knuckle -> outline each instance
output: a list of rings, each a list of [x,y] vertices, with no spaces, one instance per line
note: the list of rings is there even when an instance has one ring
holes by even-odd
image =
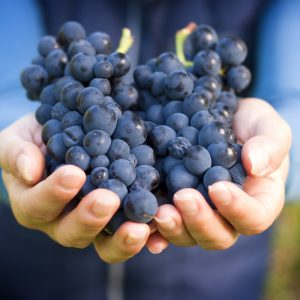
[[[81,213],[78,216],[78,223],[80,227],[82,232],[86,232],[91,233],[100,231],[104,224],[103,225],[103,220],[99,220],[91,219],[87,217],[87,214]]]
[[[265,231],[265,230],[269,227],[264,224],[259,224],[250,228],[243,229],[241,232],[243,235],[248,236],[257,235]]]
[[[237,239],[235,239],[231,237],[226,237],[228,238],[224,239],[208,243],[201,245],[205,250],[224,250],[228,249],[234,245]]]
[[[84,240],[80,239],[82,238],[76,237],[77,238],[68,237],[64,236],[66,237],[62,237],[56,241],[62,246],[66,247],[71,248],[69,247],[81,249],[87,248],[86,247],[90,244]]]

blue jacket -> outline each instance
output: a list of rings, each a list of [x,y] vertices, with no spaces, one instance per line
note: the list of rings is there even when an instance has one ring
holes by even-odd
[[[282,112],[295,130],[300,128],[299,119],[294,112],[300,105],[300,78],[296,73],[300,68],[300,59],[296,58],[300,50],[300,41],[295,38],[300,30],[299,18],[300,4],[295,0],[261,1],[234,0],[224,1],[219,0],[159,1],[152,0],[138,1],[87,0],[83,1],[67,1],[0,0],[0,25],[1,37],[5,41],[0,48],[0,128],[10,123],[19,116],[34,109],[34,104],[25,100],[24,93],[19,84],[19,71],[27,65],[36,52],[35,48],[39,37],[44,32],[56,32],[59,25],[68,19],[75,19],[83,23],[89,31],[99,29],[110,33],[116,46],[122,26],[130,26],[139,42],[130,52],[135,62],[142,61],[168,49],[172,49],[174,32],[191,21],[211,24],[220,32],[238,34],[248,42],[252,56],[247,63],[255,67],[257,80],[254,85],[252,95],[263,96]],[[109,266],[99,260],[91,247],[84,250],[68,249],[57,245],[41,233],[30,231],[17,225],[7,207],[0,205],[0,291],[1,299],[60,299],[64,300],[73,299],[123,299],[142,300],[159,299],[167,300],[186,299],[190,300],[239,299],[261,299],[270,250],[270,230],[260,235],[251,237],[241,237],[235,246],[225,251],[205,251],[197,247],[188,248],[170,247],[160,255],[154,256],[145,250],[124,264]],[[296,189],[300,176],[293,176],[289,182],[291,194],[290,199],[300,194]],[[295,168],[291,171],[300,173],[300,162],[295,159]],[[299,141],[294,146],[295,151],[300,150]],[[282,45],[281,40],[288,41],[289,47]]]

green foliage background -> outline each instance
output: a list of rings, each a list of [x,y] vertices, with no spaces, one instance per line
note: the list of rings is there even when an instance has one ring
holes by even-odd
[[[275,231],[273,245],[273,249],[270,268],[270,272],[267,280],[264,300],[296,300],[300,299],[300,203],[298,202],[286,204],[275,226]]]

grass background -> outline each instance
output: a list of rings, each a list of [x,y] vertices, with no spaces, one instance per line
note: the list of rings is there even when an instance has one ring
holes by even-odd
[[[300,202],[295,202],[297,203],[286,204],[277,222],[275,229],[273,244],[273,251],[271,261],[270,272],[267,280],[264,300],[296,300],[300,299]]]

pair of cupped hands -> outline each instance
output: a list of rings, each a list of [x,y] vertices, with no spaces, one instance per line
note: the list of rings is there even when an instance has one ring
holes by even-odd
[[[0,165],[3,169],[3,179],[8,192],[13,213],[19,223],[28,228],[40,230],[62,245],[68,247],[84,248],[92,243],[101,259],[109,263],[122,262],[135,255],[145,246],[153,253],[157,254],[163,251],[170,243],[180,246],[198,246],[210,250],[220,250],[229,248],[237,241],[239,234],[248,235],[259,234],[271,226],[283,208],[285,195],[285,183],[288,171],[291,132],[287,124],[270,105],[259,99],[249,98],[240,101],[238,110],[235,115],[233,126],[239,143],[243,144],[242,160],[248,174],[243,190],[229,182],[217,182],[209,187],[209,195],[217,209],[213,210],[198,191],[193,189],[182,189],[174,195],[174,205],[167,204],[160,206],[157,215],[150,225],[126,221],[111,237],[104,233],[104,228],[120,205],[120,200],[113,192],[103,189],[96,189],[83,198],[76,208],[66,213],[65,207],[78,192],[85,181],[85,172],[70,164],[59,168],[50,176],[43,180],[45,162],[44,157],[46,149],[41,140],[41,127],[36,121],[33,115],[23,117],[0,133]]]

